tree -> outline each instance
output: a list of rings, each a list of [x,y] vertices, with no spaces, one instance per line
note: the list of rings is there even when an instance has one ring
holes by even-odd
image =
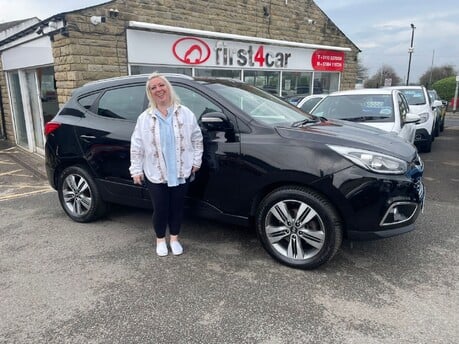
[[[420,78],[419,83],[422,85],[426,86],[427,88],[431,88],[434,83],[440,80],[456,75],[456,71],[452,65],[444,65],[444,66],[429,68]]]
[[[367,79],[368,75],[368,68],[364,66],[359,55],[357,57],[357,79],[363,80]]]
[[[392,67],[387,65],[383,65],[375,74],[365,81],[364,86],[366,88],[377,88],[381,87],[385,85],[386,81],[391,81],[389,85],[399,85],[402,79],[397,75],[395,71]]]
[[[432,86],[432,88],[436,90],[440,98],[449,101],[453,98],[455,94],[456,80],[455,76],[451,76],[435,82]]]

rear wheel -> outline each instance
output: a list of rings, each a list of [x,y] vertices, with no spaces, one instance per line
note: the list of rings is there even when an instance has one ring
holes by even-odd
[[[277,189],[266,196],[260,203],[256,218],[256,225],[257,233],[263,246],[271,256],[286,265],[304,269],[313,269],[329,261],[337,253],[342,241],[342,228],[341,221],[335,209],[329,201],[319,194],[306,188],[292,186]]]
[[[106,214],[107,209],[107,205],[103,200],[92,176],[83,168],[79,166],[73,166],[65,169],[60,175],[58,185],[58,193],[61,206],[70,218],[77,222],[91,222]]]

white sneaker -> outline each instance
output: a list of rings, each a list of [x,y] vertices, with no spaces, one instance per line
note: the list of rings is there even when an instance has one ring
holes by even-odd
[[[156,250],[157,255],[160,256],[167,256],[168,254],[168,250],[167,245],[165,241],[157,243]]]
[[[172,251],[173,255],[181,255],[183,252],[183,248],[181,244],[177,241],[171,241],[170,244]]]

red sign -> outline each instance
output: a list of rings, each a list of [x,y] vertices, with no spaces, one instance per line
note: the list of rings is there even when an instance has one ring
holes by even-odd
[[[211,52],[210,48],[207,43],[200,39],[193,37],[186,37],[179,39],[174,43],[172,47],[174,56],[180,61],[186,64],[194,65],[201,64],[205,62],[210,58]]]
[[[344,52],[339,51],[325,50],[316,50],[313,54],[311,58],[311,63],[314,70],[325,71],[344,71],[344,62],[345,56]]]

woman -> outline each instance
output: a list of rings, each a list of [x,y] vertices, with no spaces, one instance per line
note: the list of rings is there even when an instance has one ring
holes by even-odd
[[[154,73],[148,77],[146,85],[146,93],[149,100],[149,108],[139,116],[131,139],[131,161],[130,172],[135,184],[141,185],[144,181],[150,193],[154,209],[153,218],[153,225],[156,235],[156,251],[159,256],[165,256],[169,253],[166,241],[166,231],[169,226],[170,244],[173,255],[182,255],[183,248],[178,239],[181,225],[185,197],[190,177],[199,170],[201,165],[203,149],[202,135],[194,114],[191,110],[181,104],[170,83],[162,74]]]

